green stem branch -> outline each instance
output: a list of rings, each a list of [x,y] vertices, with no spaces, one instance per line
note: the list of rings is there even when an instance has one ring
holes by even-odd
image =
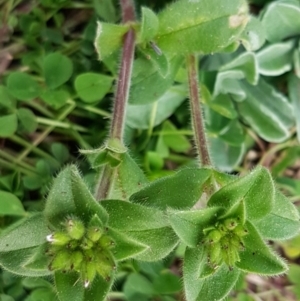
[[[133,27],[125,34],[121,60],[121,65],[119,71],[115,95],[114,105],[110,129],[109,140],[118,140],[124,146],[124,129],[126,113],[126,109],[129,95],[130,82],[134,57],[135,45],[135,33]],[[114,181],[115,169],[108,164],[104,166],[104,167],[100,175],[100,179],[96,187],[95,196],[97,200],[106,199],[108,196]],[[120,4],[122,12],[122,23],[129,23],[135,21],[135,12],[133,2],[132,0],[120,0]]]
[[[202,113],[201,102],[199,95],[200,95],[198,80],[198,61],[195,55],[193,54],[187,56],[187,64],[189,84],[190,105],[191,109],[191,116],[194,133],[196,147],[198,153],[200,157],[200,160],[203,166],[211,166],[211,162],[207,143],[205,131],[205,127]]]

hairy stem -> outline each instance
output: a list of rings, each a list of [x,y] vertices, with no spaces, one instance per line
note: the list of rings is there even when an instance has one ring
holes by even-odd
[[[124,40],[124,44],[122,53],[121,62],[117,84],[115,96],[114,107],[110,131],[110,139],[117,139],[123,142],[123,136],[125,119],[126,109],[129,93],[130,81],[134,56],[135,42],[135,34],[133,29],[130,29],[125,35]],[[120,0],[122,11],[122,16],[123,24],[135,20],[135,14],[133,4],[131,0]]]
[[[126,108],[128,100],[131,76],[134,57],[135,43],[135,34],[134,29],[131,28],[125,35],[121,59],[121,65],[119,71],[115,95],[109,138],[113,140],[118,140],[124,146],[124,128],[126,113]],[[106,199],[109,195],[112,186],[114,181],[115,169],[108,164],[103,167],[96,189],[95,196],[97,200]],[[122,23],[128,23],[135,20],[135,12],[132,0],[120,0],[120,4],[122,11]]]
[[[193,54],[187,56],[187,64],[189,84],[190,103],[191,111],[191,116],[194,133],[196,147],[198,153],[200,157],[200,160],[203,166],[211,166],[211,162],[206,138],[204,121],[203,118],[201,104],[199,87],[198,80],[198,61],[195,55]]]

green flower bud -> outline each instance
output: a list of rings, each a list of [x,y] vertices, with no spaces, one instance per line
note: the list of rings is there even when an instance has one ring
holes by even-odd
[[[208,251],[208,262],[213,266],[217,266],[222,260],[221,248],[221,244],[220,243],[216,243],[212,245],[211,245]]]
[[[234,230],[233,232],[237,235],[237,236],[242,237],[248,234],[248,230],[243,226],[242,225],[238,225]]]
[[[233,218],[229,218],[224,221],[223,222],[224,226],[229,230],[232,230],[236,228],[238,224],[237,220]]]
[[[112,273],[115,268],[115,264],[112,258],[109,254],[101,253],[97,253],[99,254],[96,254],[95,266],[98,273],[101,276],[105,279],[106,279],[110,278]]]
[[[82,262],[83,262],[83,255],[81,251],[74,251],[76,252],[72,252],[70,258],[71,265],[70,268],[71,270],[80,271]]]
[[[49,242],[53,245],[58,246],[64,246],[68,244],[70,242],[71,238],[69,235],[63,232],[56,232],[52,234],[47,236],[46,238],[48,242]]]
[[[105,235],[104,235],[100,238],[99,242],[99,246],[106,249],[107,248],[108,248],[114,245],[114,244],[113,240],[109,237]]]
[[[93,241],[90,240],[86,238],[83,238],[81,245],[80,245],[82,249],[87,250],[91,249],[94,245]]]
[[[208,242],[211,243],[215,243],[219,242],[222,237],[222,236],[221,232],[215,229],[215,230],[210,231],[207,236]]]
[[[90,227],[87,232],[87,236],[91,241],[96,242],[99,240],[103,233],[101,229],[98,227]]]
[[[52,270],[60,270],[68,268],[70,265],[70,253],[66,250],[62,250],[58,252],[57,253],[52,261],[49,266],[49,269]]]
[[[72,238],[76,240],[80,240],[83,236],[85,232],[85,228],[83,222],[77,219],[70,219],[67,221],[67,225],[66,227],[69,234],[71,238]]]
[[[94,263],[92,262],[86,262],[82,265],[81,274],[81,278],[83,279],[84,285],[85,288],[89,287],[90,284],[94,279],[96,275],[96,267]]]

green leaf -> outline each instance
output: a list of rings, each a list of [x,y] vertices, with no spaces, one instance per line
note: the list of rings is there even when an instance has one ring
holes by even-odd
[[[130,201],[142,204],[146,206],[155,207],[163,209],[170,208],[178,209],[191,208],[199,200],[202,194],[203,187],[211,175],[211,170],[207,169],[200,169],[185,169],[178,172],[174,175],[156,180],[130,197]]]
[[[13,101],[11,96],[10,95],[8,90],[6,86],[0,85],[0,107],[3,107],[9,109],[14,109],[15,105],[14,101]]]
[[[17,115],[15,114],[9,114],[11,115],[0,116],[0,137],[7,138],[5,137],[9,137],[13,135],[17,129]]]
[[[102,60],[111,55],[116,51],[120,49],[122,46],[123,37],[125,34],[129,29],[127,25],[118,25],[107,23],[101,22],[97,22],[97,32],[95,42],[95,47],[98,53],[99,59]]]
[[[114,199],[129,200],[130,196],[137,191],[145,186],[148,181],[143,172],[136,162],[131,158],[127,152],[120,155],[121,162],[115,169],[115,175],[118,177],[114,181],[114,185],[112,186],[112,190],[109,195],[109,198]]]
[[[110,91],[113,80],[113,78],[105,75],[93,73],[85,73],[76,77],[74,85],[75,85],[75,89],[78,95],[84,102],[89,103],[93,103],[100,100]]]
[[[184,100],[186,97],[186,88],[182,86],[173,86],[166,92],[156,101],[150,104],[138,105],[129,104],[126,117],[126,125],[132,128],[139,129],[146,129],[155,127],[161,123],[170,116],[171,116]]]
[[[292,107],[288,100],[281,94],[276,91],[273,86],[270,85],[261,79],[258,85],[254,87],[245,82],[239,82],[246,95],[245,101],[238,103],[239,112],[242,117],[258,134],[261,137],[267,141],[279,143],[287,139],[290,135],[290,127],[294,124],[294,120]]]
[[[215,97],[220,94],[224,94],[231,93],[236,95],[243,99],[245,98],[245,95],[236,81],[245,78],[250,84],[255,85],[257,84],[259,76],[257,60],[254,54],[250,52],[246,52],[235,58],[225,65],[223,65],[217,75],[214,87],[214,91],[213,96]]]
[[[223,187],[211,196],[208,202],[208,206],[211,207],[219,206],[228,211],[234,210],[235,207],[242,202],[245,204],[246,214],[248,220],[255,220],[263,218],[266,215],[272,210],[274,203],[274,185],[270,174],[267,169],[259,166],[247,175],[236,180]]]
[[[26,212],[25,211],[21,202],[14,194],[4,191],[0,190],[0,215],[17,215],[15,216],[21,215],[19,216],[24,216]]]
[[[131,88],[130,92],[129,103],[139,105],[148,104],[157,101],[172,85],[176,74],[179,68],[183,61],[183,58],[180,56],[175,56],[169,59],[169,66],[170,66],[168,74],[165,77],[161,75],[161,71],[150,61],[144,57],[137,58],[134,62],[132,76]]]
[[[266,9],[263,15],[262,24],[265,30],[267,40],[271,42],[277,42],[291,36],[298,35],[300,30],[300,6],[298,1],[287,1],[276,1],[271,3]]]
[[[146,59],[150,61],[155,68],[156,68],[160,75],[164,78],[168,75],[170,66],[169,65],[169,61],[167,57],[167,56],[162,53],[157,54],[157,50],[154,49],[156,48],[149,48],[149,47],[146,49],[140,50],[140,51],[144,56]]]
[[[82,281],[78,281],[79,277],[78,273],[69,273],[55,272],[55,281],[58,297],[60,301],[89,301],[97,299],[97,301],[102,301],[106,300],[106,296],[114,280],[111,277],[110,281],[106,281],[101,277],[97,275],[93,282],[89,288],[84,288]]]
[[[42,214],[38,213],[33,215],[28,218],[23,219],[12,227],[8,229],[1,233],[0,240],[0,248],[1,252],[5,252],[34,247],[34,246],[38,246],[46,242],[46,237],[50,232],[46,225],[44,217]]]
[[[35,131],[38,125],[36,117],[32,111],[26,108],[21,108],[17,110],[17,115],[23,127],[26,131],[27,132],[31,133]]]
[[[41,94],[41,98],[42,98],[44,102],[55,109],[59,109],[65,105],[70,97],[69,93],[67,91],[63,90],[53,90],[55,91],[50,90],[46,90]]]
[[[108,232],[107,234],[112,238],[114,242],[113,253],[114,259],[117,261],[122,261],[127,259],[132,258],[139,254],[144,252],[144,251],[149,247],[143,244],[142,244],[137,241],[132,239],[125,234],[114,229],[109,228]]]
[[[299,212],[296,207],[292,204],[288,198],[278,191],[276,191],[275,196],[275,201],[274,206],[271,212],[266,216],[262,219],[254,223],[259,232],[264,238],[272,240],[282,240],[289,239],[298,234],[300,230]]]
[[[12,95],[16,98],[20,100],[27,101],[31,100],[39,96],[40,92],[40,87],[37,82],[33,79],[33,77],[25,73],[21,72],[12,72],[8,77],[7,82],[7,86],[10,93]]]
[[[168,120],[164,122],[161,133],[159,134],[163,135],[163,140],[166,146],[167,146],[171,149],[176,152],[187,152],[190,148],[191,150],[191,145],[188,139],[183,135],[179,133],[178,132],[177,128]]]
[[[160,260],[164,258],[176,247],[178,243],[178,239],[171,227],[164,227],[162,228],[152,229],[148,230],[138,231],[138,229],[135,231],[126,231],[126,234],[131,238],[141,244],[147,246],[147,249],[143,252],[134,257],[135,259],[143,261],[156,261]]]
[[[54,275],[55,277],[55,284],[58,296],[60,301],[65,301],[69,300],[76,301],[83,301],[84,299],[84,287],[80,281],[78,281],[79,275],[76,273],[63,273],[59,271],[56,271]]]
[[[240,55],[231,61],[220,68],[220,71],[229,71],[229,70],[242,72],[241,73],[241,78],[245,78],[250,84],[255,85],[257,84],[259,76],[258,71],[257,65],[257,61],[255,56],[254,53],[250,52],[245,52]]]
[[[70,155],[67,146],[61,143],[54,142],[56,143],[51,144],[51,151],[54,156],[60,163],[64,163],[68,160]]]
[[[93,0],[93,6],[95,9],[98,15],[103,19],[108,22],[113,22],[117,21],[117,13],[114,4],[111,0],[104,0],[100,1],[96,0]]]
[[[215,166],[220,170],[229,172],[233,170],[238,165],[242,159],[245,152],[245,145],[243,144],[238,146],[234,146],[230,145],[220,138],[216,138],[210,137],[209,140],[210,150],[210,154]]]
[[[0,264],[3,269],[7,270],[12,273],[17,275],[29,277],[41,277],[50,275],[52,273],[47,268],[41,269],[34,269],[26,266],[27,261],[34,256],[39,249],[39,247],[30,247],[32,248],[20,249],[7,252],[0,252]],[[44,265],[48,262],[44,261]]]
[[[124,201],[118,200],[104,200],[100,202],[107,212],[109,216],[109,226],[113,228],[125,231],[133,231],[137,230],[141,231],[151,229],[155,229],[168,226],[169,225],[168,221],[160,210]]]
[[[201,268],[205,267],[205,262],[203,265],[203,260],[207,260],[205,256],[203,256],[203,251],[199,249],[191,249],[187,248],[184,259],[183,274],[184,285],[186,298],[187,301],[214,301],[223,300],[229,293],[232,290],[236,283],[240,274],[240,272],[235,268],[229,270],[228,266],[224,264],[216,270],[214,274],[203,279],[200,279],[199,276],[201,273]]]
[[[256,56],[258,61],[259,69],[259,73],[266,76],[277,76],[286,73],[292,69],[293,54],[294,46],[294,41],[288,41],[290,42],[272,44],[266,47],[259,52],[258,52]]]
[[[159,20],[159,30],[156,39],[158,46],[164,51],[180,54],[184,54],[196,52],[201,52],[206,54],[214,52],[220,52],[222,49],[236,41],[246,25],[248,18],[247,13],[248,9],[246,1],[240,0],[223,0],[221,6],[219,0],[190,1],[186,0],[179,0],[170,5],[164,10],[160,12],[158,16]],[[183,10],[186,13],[182,14]]]
[[[243,239],[245,250],[239,253],[240,257],[240,262],[236,262],[236,266],[246,272],[257,273],[263,275],[274,275],[281,274],[287,271],[288,268],[285,262],[267,246],[254,226],[248,221],[245,225],[248,231],[248,233]]]
[[[124,293],[128,301],[129,300],[134,300],[134,298],[137,294],[141,294],[145,296],[150,297],[154,296],[156,292],[153,287],[153,284],[144,276],[140,274],[136,273],[131,273],[133,274],[130,274],[125,283],[124,288]]]
[[[154,38],[157,33],[159,27],[159,23],[158,19],[156,15],[151,9],[144,7],[142,7],[141,11],[142,15],[141,26],[139,37],[139,42],[148,42],[152,39]]]
[[[223,210],[215,206],[215,208],[208,208],[200,210],[184,211],[175,211],[169,210],[168,214],[171,225],[177,235],[184,244],[190,247],[196,247],[202,240],[204,236],[203,230],[216,222],[216,218]]]
[[[254,51],[259,49],[265,43],[266,35],[263,27],[261,21],[257,18],[253,16],[251,16],[249,21],[246,26],[240,38],[241,41],[243,45],[246,49],[248,51]]]
[[[181,289],[181,281],[179,277],[180,276],[175,275],[169,271],[163,271],[159,276],[154,279],[153,286],[156,291],[160,294],[171,294],[178,293]]]
[[[293,111],[295,116],[300,116],[300,100],[299,102],[300,96],[300,81],[298,77],[291,73],[289,76],[288,83],[289,95],[292,103]],[[295,118],[296,123],[297,135],[298,140],[300,143],[300,118]]]
[[[88,223],[91,218],[95,215],[96,213],[104,225],[108,219],[107,214],[101,205],[96,202],[80,175],[75,165],[71,165],[66,167],[63,171],[61,171],[54,181],[53,185],[49,193],[44,212],[46,218],[54,228],[59,227],[61,222],[68,216],[75,215],[81,218],[84,222]]]
[[[68,57],[57,52],[56,53],[52,53],[46,56],[43,63],[43,70],[47,86],[51,89],[55,89],[57,88],[69,80],[73,72],[73,66],[72,61]]]

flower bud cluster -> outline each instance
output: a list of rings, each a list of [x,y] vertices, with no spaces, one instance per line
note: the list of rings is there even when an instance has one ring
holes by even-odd
[[[53,233],[47,236],[47,240],[50,245],[47,252],[51,259],[49,266],[48,266],[51,271],[60,270],[64,272],[73,271],[78,272],[85,287],[89,286],[96,276],[98,274],[107,281],[109,281],[115,267],[115,263],[110,249],[113,247],[113,241],[105,234],[105,230],[98,226],[90,225],[87,228],[82,221],[77,218],[69,218],[63,226],[62,230]]]
[[[240,261],[239,252],[243,251],[244,249],[243,237],[248,234],[247,229],[240,223],[238,218],[228,218],[221,221],[217,222],[215,226],[204,230],[205,237],[203,241],[202,241],[206,248],[207,252],[208,264],[215,269],[223,263],[223,262],[229,266],[230,270],[236,262]]]

